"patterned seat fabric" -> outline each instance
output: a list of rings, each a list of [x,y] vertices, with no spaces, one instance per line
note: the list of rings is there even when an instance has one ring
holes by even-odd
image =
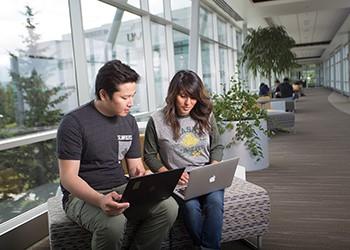
[[[267,110],[267,128],[268,130],[279,129],[293,129],[295,126],[295,114],[292,112],[288,112],[276,110]]]
[[[249,182],[235,178],[231,186],[225,190],[224,217],[224,221],[222,237],[222,242],[226,242],[251,237],[262,236],[268,230],[270,215],[270,201],[268,193],[263,188]],[[53,197],[48,200],[49,234],[51,249],[87,249],[91,248],[90,242],[91,240],[91,233],[83,229],[78,225],[66,217],[61,205],[61,197]],[[169,235],[169,238],[164,241],[162,245],[162,249],[192,249],[192,243],[185,228],[181,217],[179,216],[174,225]],[[129,237],[132,232],[126,232],[126,243]]]

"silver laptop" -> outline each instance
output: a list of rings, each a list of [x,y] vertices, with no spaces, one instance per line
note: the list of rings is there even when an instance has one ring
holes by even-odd
[[[189,180],[187,186],[179,185],[175,188],[174,192],[180,199],[186,200],[206,194],[215,191],[226,188],[231,185],[236,169],[238,164],[239,158],[237,157],[220,162],[192,169],[189,173]]]

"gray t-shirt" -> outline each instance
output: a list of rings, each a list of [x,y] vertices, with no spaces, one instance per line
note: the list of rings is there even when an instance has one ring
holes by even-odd
[[[214,117],[211,115],[210,119],[212,128],[211,132],[207,131],[201,134],[195,129],[196,121],[189,116],[183,117],[177,117],[180,125],[180,137],[176,140],[173,139],[173,131],[171,127],[166,124],[163,109],[152,114],[151,118],[148,123],[146,128],[144,154],[145,162],[153,171],[157,171],[162,165],[169,169],[186,167],[186,170],[189,171],[194,167],[202,166],[207,164],[214,160],[220,161],[222,157],[223,146],[219,142],[218,137],[219,137]],[[159,154],[161,161],[159,161],[155,155]]]
[[[92,101],[65,115],[60,124],[57,134],[57,154],[59,159],[66,160],[80,160],[79,176],[87,182],[90,186],[96,190],[103,190],[112,188],[123,184],[127,182],[121,163],[122,158],[137,158],[141,157],[140,148],[139,133],[136,121],[130,114],[124,117],[115,116],[111,117],[103,116],[95,107]],[[64,196],[63,200],[64,204],[68,198],[69,192],[61,185]]]

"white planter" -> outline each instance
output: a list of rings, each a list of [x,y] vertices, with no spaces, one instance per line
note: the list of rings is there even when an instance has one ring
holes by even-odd
[[[268,141],[268,137],[261,131],[258,128],[256,131],[260,139],[259,142],[263,150],[263,157],[258,161],[255,160],[258,158],[252,158],[251,154],[247,148],[243,143],[245,142],[237,141],[228,148],[225,147],[224,152],[223,159],[228,159],[234,157],[240,157],[239,164],[245,167],[247,171],[254,171],[263,169],[269,167],[269,156]],[[233,122],[234,129],[225,132],[221,136],[221,140],[224,146],[231,142],[232,137],[234,137],[235,125],[238,122]],[[262,127],[265,129],[267,128],[267,124],[265,120],[261,120]]]

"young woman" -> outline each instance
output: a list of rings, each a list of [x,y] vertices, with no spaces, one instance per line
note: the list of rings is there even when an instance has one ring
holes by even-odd
[[[170,83],[166,99],[166,106],[162,109],[153,113],[146,127],[144,149],[144,160],[153,172],[160,172],[176,168],[186,167],[186,170],[180,179],[179,184],[187,184],[189,177],[188,173],[193,168],[216,162],[221,161],[222,157],[223,146],[218,141],[218,132],[215,119],[212,113],[212,105],[202,82],[198,75],[192,71],[187,70],[183,70],[176,73]],[[223,210],[224,190],[220,190],[187,201],[182,204],[182,210],[185,224],[194,242],[195,246],[212,249],[220,249],[220,245],[223,219]],[[156,157],[159,153],[160,160]]]

